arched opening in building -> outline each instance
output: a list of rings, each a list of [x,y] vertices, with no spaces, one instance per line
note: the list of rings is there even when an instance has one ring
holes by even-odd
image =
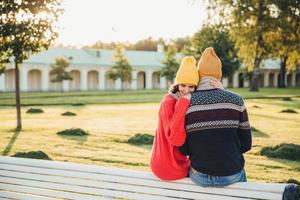
[[[81,82],[80,77],[80,71],[78,70],[72,70],[70,73],[70,74],[72,78],[72,80],[70,80],[70,88],[69,86],[70,90],[74,91],[79,90],[80,90],[80,86]]]
[[[99,81],[99,73],[97,71],[93,70],[91,71],[89,71],[88,74],[88,90],[97,90]]]
[[[144,71],[140,71],[139,73],[138,71],[137,78],[137,89],[145,89],[146,87],[146,73]]]
[[[28,91],[41,91],[42,82],[42,78],[41,71],[36,69],[35,69],[28,71],[28,80],[27,78],[28,84]]]

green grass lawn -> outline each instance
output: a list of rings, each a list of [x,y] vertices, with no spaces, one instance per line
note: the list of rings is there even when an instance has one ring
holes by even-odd
[[[123,93],[115,92],[101,92],[61,93],[22,93],[22,103],[29,105],[35,104],[41,106],[22,106],[23,131],[19,132],[14,131],[16,123],[15,108],[7,105],[13,105],[13,93],[0,93],[0,100],[0,142],[1,155],[12,155],[18,152],[36,151],[41,150],[46,153],[54,160],[130,168],[141,170],[149,170],[149,161],[151,153],[151,145],[134,145],[127,143],[128,139],[138,133],[146,133],[154,135],[157,123],[157,114],[160,100],[164,93],[160,91],[141,91],[133,92],[127,91]],[[282,182],[292,178],[300,181],[300,161],[291,161],[283,159],[268,158],[259,154],[262,147],[276,145],[282,143],[289,143],[300,144],[300,88],[296,89],[263,89],[258,93],[250,93],[245,90],[234,90],[245,97],[251,125],[261,132],[253,134],[253,149],[245,155],[247,175],[250,181]],[[71,128],[80,128],[89,132],[88,136],[77,137],[73,136],[58,136],[56,132]],[[40,108],[45,112],[40,114],[29,114],[25,112],[30,108]],[[299,114],[281,113],[280,111],[289,108],[294,109]],[[78,116],[61,116],[66,111],[74,112]],[[49,106],[63,101],[71,105],[63,105]],[[81,106],[72,106],[73,103],[92,104]],[[282,97],[292,97],[291,100],[283,100]],[[131,103],[134,98],[139,103]],[[121,105],[120,102],[127,102]]]
[[[85,104],[100,104],[133,103],[148,103],[159,102],[162,96],[167,91],[155,90],[141,90],[139,91],[125,91],[121,92],[117,91],[105,91],[77,92],[67,92],[63,93],[59,92],[35,92],[21,93],[21,104],[29,106],[32,105],[62,105]],[[232,91],[236,92],[241,95],[246,99],[257,98],[267,98],[294,97],[300,97],[300,88],[276,89],[278,88],[264,88],[260,89],[260,92],[249,92],[247,88],[240,89],[232,89]],[[13,93],[0,93],[0,106],[11,106],[15,105],[15,100],[14,102],[15,94]]]

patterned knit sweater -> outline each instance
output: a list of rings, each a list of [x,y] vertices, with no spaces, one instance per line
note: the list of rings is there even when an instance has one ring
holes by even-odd
[[[189,155],[192,168],[202,173],[214,176],[227,176],[232,175],[240,171],[244,168],[244,159],[243,154],[251,149],[252,142],[250,124],[249,124],[247,111],[243,99],[239,96],[231,92],[221,89],[216,89],[200,90],[199,89],[192,95],[190,105],[186,113],[185,125],[187,134],[187,138],[184,145],[180,148],[183,154]]]

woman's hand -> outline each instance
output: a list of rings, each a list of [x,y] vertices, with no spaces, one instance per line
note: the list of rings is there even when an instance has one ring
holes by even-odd
[[[218,79],[214,78],[211,82],[210,80],[210,83],[214,88],[223,89],[223,85],[222,84]]]
[[[191,93],[189,93],[185,95],[182,97],[190,100],[191,96]]]

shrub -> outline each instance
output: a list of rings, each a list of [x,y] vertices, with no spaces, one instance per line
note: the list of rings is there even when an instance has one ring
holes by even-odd
[[[67,112],[60,114],[63,116],[76,116],[78,114],[71,112],[67,111]]]
[[[151,145],[153,143],[153,139],[154,137],[152,135],[148,134],[138,134],[140,133],[137,134],[134,136],[128,139],[128,143],[136,145]]]
[[[66,136],[84,136],[88,135],[88,132],[85,131],[79,128],[74,128],[76,129],[71,128],[73,129],[68,129],[61,131],[60,131],[56,133],[57,135]]]
[[[37,108],[31,108],[27,110],[26,113],[34,114],[43,113],[45,112],[41,109]]]
[[[18,152],[11,157],[15,157],[28,158],[36,159],[51,160],[51,159],[47,154],[42,151],[32,151],[28,152]]]
[[[284,109],[286,110],[282,110],[281,113],[298,113],[298,112],[292,109]]]
[[[277,158],[289,160],[294,161],[300,160],[300,145],[292,144],[288,144],[284,143],[273,147],[263,147],[260,152],[261,155],[273,158]]]
[[[285,101],[292,101],[291,97],[283,97],[282,100]]]

